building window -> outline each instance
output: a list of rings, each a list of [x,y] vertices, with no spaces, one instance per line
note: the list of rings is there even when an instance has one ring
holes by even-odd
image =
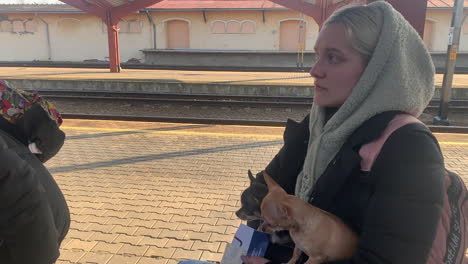
[[[429,51],[433,51],[433,42],[434,26],[435,22],[428,20],[426,20],[425,23],[424,31],[423,36],[423,41],[426,47]]]
[[[230,34],[237,33],[241,33],[241,24],[237,21],[228,21],[226,25],[226,33],[232,33]]]
[[[254,21],[248,20],[240,21],[234,20],[224,21],[220,20],[212,21],[211,32],[214,34],[252,34],[256,32],[256,25]]]
[[[8,20],[4,20],[0,22],[0,32],[12,32],[13,28],[12,23]]]
[[[241,33],[248,34],[254,34],[255,32],[255,24],[253,22],[249,21],[243,21],[241,27]]]
[[[225,22],[221,21],[215,21],[212,23],[211,32],[215,34],[220,34],[225,33]]]
[[[36,21],[30,20],[25,23],[25,31],[29,33],[32,33],[37,32],[37,23],[35,22]]]

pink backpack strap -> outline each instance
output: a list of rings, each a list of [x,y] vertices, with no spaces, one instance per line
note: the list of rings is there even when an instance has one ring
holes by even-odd
[[[380,152],[384,144],[390,135],[396,130],[408,124],[415,123],[419,123],[424,124],[415,117],[409,114],[398,114],[391,120],[386,128],[383,132],[381,136],[376,140],[366,144],[361,147],[359,153],[361,157],[361,171],[370,171],[374,163],[376,158]]]

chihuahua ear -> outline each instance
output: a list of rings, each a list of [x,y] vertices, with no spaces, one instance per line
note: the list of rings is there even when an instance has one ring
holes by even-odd
[[[265,181],[267,184],[269,190],[272,190],[276,188],[282,188],[270,177],[272,176],[269,176],[264,170],[263,174]]]
[[[248,176],[251,182],[252,183],[256,181],[256,180],[253,175],[250,169],[248,171]]]
[[[288,218],[290,217],[292,212],[290,207],[285,203],[281,203],[280,207],[279,205],[280,212],[282,217]]]

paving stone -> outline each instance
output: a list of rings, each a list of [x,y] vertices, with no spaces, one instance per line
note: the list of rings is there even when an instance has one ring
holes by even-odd
[[[166,248],[161,248],[153,246],[150,246],[149,248],[144,255],[144,256],[154,258],[160,257],[168,259],[172,257],[175,251],[175,248],[170,248],[164,247]]]
[[[158,237],[162,231],[162,229],[156,228],[150,228],[142,227],[138,227],[137,231],[134,234],[134,235],[141,236]]]
[[[143,257],[139,260],[138,264],[167,264],[168,260],[167,259],[159,258],[155,258]]]
[[[86,254],[82,256],[79,260],[79,263],[96,264],[108,263],[106,262],[114,255],[107,253],[101,253],[87,252]]]
[[[150,220],[166,221],[170,221],[173,216],[173,214],[167,214],[151,213],[148,217],[147,219]],[[169,208],[167,208],[166,211],[166,213],[168,209],[169,211]]]
[[[163,229],[159,236],[162,238],[168,238],[179,239],[183,239],[187,231],[179,230],[173,230]]]
[[[182,223],[178,225],[177,229],[179,230],[183,230],[199,232],[203,226],[203,224],[192,224]]]
[[[115,255],[105,264],[135,264],[139,261],[140,257],[138,256],[127,256],[119,255]]]
[[[210,237],[209,241],[216,242],[228,242],[232,241],[233,236],[232,235],[232,234],[225,235],[223,234],[212,233]]]
[[[191,259],[195,260],[199,260],[202,254],[202,252],[200,251],[196,251],[188,250],[180,248],[177,248],[173,256],[173,258],[180,259],[186,259],[190,260]]]
[[[137,244],[142,245],[153,246],[161,248],[165,247],[167,243],[170,240],[167,238],[159,238],[147,237],[143,237],[143,239]]]
[[[115,240],[118,236],[118,234],[112,233],[106,233],[94,232],[88,239],[88,240],[93,241],[100,241],[111,242]]]
[[[72,239],[67,245],[63,246],[64,249],[77,250],[89,251],[98,243],[95,241],[84,241],[77,239]]]
[[[194,222],[195,216],[187,216],[179,215],[175,215],[171,218],[171,222],[175,222],[184,223],[190,224]]]
[[[192,247],[190,248],[193,250],[205,250],[213,252],[217,252],[221,244],[220,242],[209,242],[199,241],[195,241]]]
[[[131,223],[132,219],[121,218],[113,217],[107,217],[107,222],[106,220],[105,224],[116,225],[127,226]]]
[[[184,239],[192,240],[209,241],[211,234],[211,233],[198,232],[188,231],[185,236]]]
[[[59,261],[67,261],[72,263],[76,263],[86,252],[81,250],[75,250],[64,248],[62,247],[60,250],[60,256]]]
[[[119,250],[124,244],[120,243],[112,243],[99,241],[91,250],[91,252],[107,252],[112,254],[116,254]]]
[[[218,219],[217,217],[197,217],[194,219],[194,223],[200,224],[204,224],[215,225],[217,223]]]
[[[113,229],[110,231],[113,233],[119,234],[132,235],[137,231],[139,227],[135,226],[128,226],[114,225]]]
[[[242,222],[243,221],[239,219],[233,220],[229,219],[219,218],[216,224],[217,225],[223,226],[234,227],[237,229],[238,227]]]
[[[156,220],[149,220],[133,219],[130,224],[131,226],[142,227],[151,228],[156,222]]]
[[[218,263],[222,260],[223,254],[221,253],[215,253],[208,251],[203,251],[201,257],[202,260],[207,261],[214,262],[218,262]]]
[[[191,249],[191,248],[194,243],[194,241],[192,240],[186,240],[172,239],[168,239],[167,243],[166,243],[165,247],[176,248],[180,248]]]
[[[87,239],[94,234],[94,232],[84,231],[72,229],[70,229],[67,235],[67,237],[76,239],[85,240]]]
[[[110,225],[102,224],[91,223],[88,227],[87,229],[88,231],[92,231],[104,233],[108,233],[111,232],[112,229],[116,227],[114,225]]]
[[[143,238],[143,236],[137,236],[121,234],[112,242],[117,243],[121,243],[125,244],[138,245],[139,241],[141,241]]]
[[[134,245],[124,244],[119,250],[117,253],[117,254],[122,255],[132,255],[141,256],[146,252],[149,247],[144,245]]]
[[[211,217],[215,218],[215,217],[219,218],[232,219],[230,218],[234,215],[233,214],[232,212],[214,211],[211,211],[209,217]],[[236,217],[237,219],[237,216]]]
[[[213,232],[215,233],[224,234],[226,230],[226,226],[216,225],[210,225],[206,224],[202,226],[201,232]]]
[[[189,209],[186,214],[188,216],[193,216],[208,217],[210,213],[210,211],[208,211],[197,209]]]
[[[153,226],[153,228],[163,229],[178,230],[178,227],[179,223],[175,223],[162,221],[156,221]]]

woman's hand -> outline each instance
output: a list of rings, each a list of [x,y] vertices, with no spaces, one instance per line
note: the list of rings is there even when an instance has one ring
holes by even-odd
[[[255,256],[242,256],[241,258],[244,264],[264,264],[270,262],[270,260],[261,257]]]

